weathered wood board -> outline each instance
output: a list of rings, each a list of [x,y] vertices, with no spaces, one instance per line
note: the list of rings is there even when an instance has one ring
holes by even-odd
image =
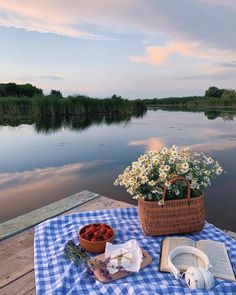
[[[1,241],[0,244],[0,295],[34,295],[36,292],[35,288],[33,252],[34,234],[34,229],[30,228]],[[65,201],[65,208],[63,205],[59,206],[61,209],[61,214],[68,214],[78,212],[89,211],[118,208],[133,207],[133,205],[118,201],[106,198],[106,197],[87,191],[83,191],[82,194],[84,196],[83,201],[76,207],[69,207]],[[47,210],[41,211],[41,221],[42,221],[51,217],[44,217],[44,211],[46,215],[49,212],[55,212],[54,210],[43,208]],[[27,222],[27,226],[29,226],[30,217]],[[13,228],[17,226],[12,223]],[[82,193],[77,194],[77,198],[80,194]],[[30,220],[35,221],[35,218]]]
[[[75,194],[46,206],[40,208],[0,224],[0,241],[18,233],[26,229],[36,225],[43,221],[61,214],[64,212],[79,206],[83,204],[99,197],[99,194],[92,193],[86,190],[79,193]]]

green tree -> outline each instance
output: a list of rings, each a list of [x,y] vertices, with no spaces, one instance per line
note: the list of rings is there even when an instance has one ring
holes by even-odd
[[[111,98],[112,99],[114,99],[119,100],[123,98],[120,96],[115,95],[117,94],[113,94]]]
[[[18,84],[14,83],[10,82],[12,83],[5,83],[0,84],[0,96],[14,96],[19,97],[21,96],[32,97],[36,95],[43,95],[43,93],[42,89],[40,89],[28,83],[26,84]]]
[[[206,97],[213,97],[220,98],[222,95],[225,89],[220,89],[214,86],[210,87],[207,91],[206,89],[205,96]]]
[[[5,88],[3,84],[0,84],[0,97],[2,97],[6,96],[6,92]]]
[[[61,92],[58,90],[51,90],[50,94],[51,96],[55,96],[61,98],[63,97]]]
[[[236,91],[233,89],[225,89],[222,95],[222,98],[225,99],[236,99]]]
[[[43,95],[43,93],[42,89],[40,89],[28,83],[27,84],[19,85],[18,84],[19,90],[19,96],[23,96],[32,97],[36,95]]]

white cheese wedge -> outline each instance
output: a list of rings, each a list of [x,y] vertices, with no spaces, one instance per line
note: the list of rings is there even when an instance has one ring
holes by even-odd
[[[121,266],[126,269],[128,267],[132,264],[132,260],[133,256],[132,253],[129,252],[128,249],[124,248],[119,248],[121,249],[114,249],[111,253],[110,259],[111,258],[109,265],[113,265],[115,267],[121,267]]]

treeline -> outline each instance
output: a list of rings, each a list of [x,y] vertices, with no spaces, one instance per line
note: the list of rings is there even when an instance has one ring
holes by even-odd
[[[176,106],[183,107],[231,107],[236,108],[236,91],[233,89],[221,89],[214,86],[213,86],[206,90],[205,95],[206,96],[199,96],[179,97],[159,98],[150,99],[146,99],[142,101],[148,106],[171,106],[178,107]]]
[[[26,84],[7,83],[1,83],[0,86],[0,97],[9,97],[7,96],[20,97],[24,96],[28,97],[32,97],[36,95],[43,95],[43,93],[42,89],[40,89],[28,83]]]
[[[236,108],[236,91],[233,89],[221,89],[213,86],[206,90],[205,96],[174,97],[164,98],[143,99],[131,100],[125,99],[119,96],[114,95],[110,98],[99,99],[81,95],[63,97],[62,93],[58,90],[51,90],[50,95],[44,95],[42,90],[30,84],[23,84],[9,83],[3,84],[0,84],[0,115],[5,117],[16,116],[24,116],[28,118],[43,117],[45,116],[50,117],[75,115],[96,114],[109,114],[113,113],[124,114],[132,114],[144,110],[149,106],[164,107],[201,108],[210,108],[225,107]]]
[[[50,95],[43,95],[42,90],[35,87],[29,84],[22,85],[18,85],[14,83],[7,83],[9,84],[0,84],[4,90],[0,98],[0,114],[3,116],[24,116],[30,118],[41,117],[46,116],[50,117],[76,115],[97,114],[109,114],[113,113],[122,114],[132,114],[137,112],[140,110],[145,110],[146,108],[142,100],[132,100],[124,99],[118,96],[114,95],[110,98],[100,99],[92,98],[82,95],[63,97],[60,91],[52,90]],[[32,91],[28,93],[28,88]]]

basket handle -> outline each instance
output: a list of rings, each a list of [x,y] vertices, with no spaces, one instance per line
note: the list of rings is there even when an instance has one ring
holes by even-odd
[[[189,203],[190,199],[190,183],[185,177],[181,176],[176,176],[172,178],[168,181],[171,183],[173,183],[179,180],[184,181],[187,185],[187,199]],[[164,187],[164,191],[162,197],[162,198],[164,201],[167,194],[167,189],[168,189],[166,185]]]

